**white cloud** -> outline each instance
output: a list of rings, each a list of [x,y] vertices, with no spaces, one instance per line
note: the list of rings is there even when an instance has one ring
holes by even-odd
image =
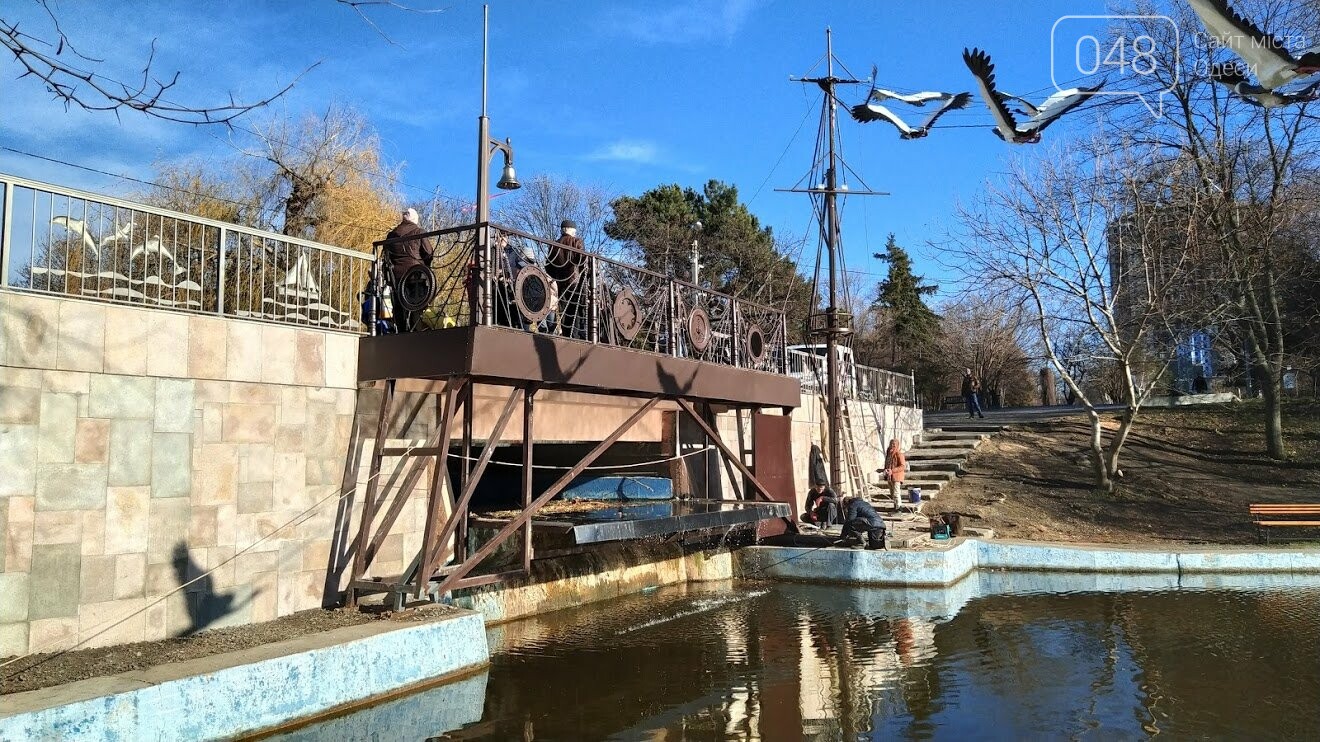
[[[730,40],[741,28],[760,0],[725,0],[717,3],[706,0],[689,0],[681,3],[665,4],[653,8],[613,7],[606,13],[604,27],[648,43],[674,43],[678,44],[705,41]]]
[[[587,156],[589,160],[620,162],[638,164],[652,164],[658,161],[659,150],[657,146],[651,142],[636,140],[621,140],[606,145]]]

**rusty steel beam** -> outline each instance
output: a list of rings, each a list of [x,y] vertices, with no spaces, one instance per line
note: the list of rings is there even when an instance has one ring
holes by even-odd
[[[534,396],[536,392],[536,385],[529,385],[524,392],[523,421],[522,495],[522,505],[524,510],[531,506],[534,480],[533,453],[534,438],[533,431],[534,407]],[[529,573],[533,556],[532,522],[528,518],[523,527],[523,570]]]
[[[419,552],[421,556],[419,566],[425,574],[431,566],[428,546],[431,542],[439,516],[438,511],[441,505],[442,482],[448,482],[448,444],[456,406],[460,405],[459,394],[467,386],[461,382],[457,387],[448,388],[445,396],[443,419],[440,425],[440,440],[443,445],[443,451],[435,458],[433,475],[427,503],[427,509],[423,534],[423,543]],[[422,591],[421,585],[423,581],[418,581],[417,594],[419,598]],[[470,417],[471,411],[470,407],[466,412]]]
[[[392,405],[395,385],[393,380],[387,380],[378,416],[378,424],[366,492],[364,497],[357,548],[350,577],[350,583],[359,580],[371,563],[366,558],[367,545],[374,514],[375,498],[377,491],[377,481],[380,474],[383,444],[387,434],[389,411]],[[356,597],[350,588],[347,602],[351,606],[356,604]]]
[[[507,524],[474,554],[464,560],[460,569],[441,582],[436,591],[439,596],[453,589],[455,585],[505,541],[516,530],[528,522],[534,513],[561,492],[575,478],[657,405],[661,398],[653,397],[640,407],[614,431],[589,452],[557,481]]]
[[[466,487],[471,476],[472,466],[471,458],[473,434],[473,425],[475,414],[474,385],[468,387],[466,394],[466,401],[467,405],[463,420],[462,457],[461,467],[462,475],[461,487]],[[468,525],[465,519],[458,524],[455,553],[465,559],[468,551]]]
[[[369,560],[373,559],[378,550],[399,516],[407,500],[411,498],[414,488],[424,472],[425,466],[420,457],[409,463],[407,472],[389,509],[382,520],[367,547]],[[427,447],[435,451],[436,456],[447,454],[449,438],[441,436],[446,433],[440,424],[443,415],[439,395],[437,395],[437,406],[436,427],[427,441]],[[465,377],[454,381],[457,391],[462,389],[470,382]],[[442,473],[447,484],[449,475],[446,467]],[[458,407],[462,406],[464,398],[459,398]],[[441,391],[447,395],[447,391]]]
[[[445,544],[455,533],[459,525],[466,521],[470,502],[489,461],[497,447],[496,443],[500,438],[515,408],[522,389],[513,388],[498,419],[487,440],[482,452],[473,468],[449,518],[445,522],[437,540],[431,540],[429,528],[423,547],[424,558],[421,564],[419,586],[428,583],[433,573],[434,566]],[[436,510],[437,505],[433,502],[431,506],[432,512]],[[431,497],[436,497],[434,490]]]

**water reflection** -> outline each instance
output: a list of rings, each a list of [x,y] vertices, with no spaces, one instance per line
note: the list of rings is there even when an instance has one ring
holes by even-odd
[[[1320,591],[1311,580],[1257,590],[1191,590],[1146,583],[1147,591],[1103,592],[1081,577],[1085,592],[998,592],[985,590],[941,614],[939,592],[773,584],[713,584],[668,589],[511,623],[491,630],[494,657],[479,718],[459,726],[441,717],[452,701],[430,701],[408,707],[410,730],[441,739],[812,740],[918,738],[1028,739],[1033,738],[1130,739],[1155,736],[1279,738],[1313,736],[1320,723]],[[385,728],[374,726],[373,738],[394,738]]]

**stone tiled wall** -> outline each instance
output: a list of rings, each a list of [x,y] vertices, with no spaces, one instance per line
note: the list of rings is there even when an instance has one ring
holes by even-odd
[[[327,579],[335,533],[343,532],[355,498],[339,498],[355,430],[357,338],[347,335],[0,291],[0,656],[32,651],[157,639],[204,627],[264,620],[320,604],[337,579]],[[152,603],[187,580],[218,567],[213,574],[158,603]],[[412,513],[405,514],[399,531],[413,528]]]

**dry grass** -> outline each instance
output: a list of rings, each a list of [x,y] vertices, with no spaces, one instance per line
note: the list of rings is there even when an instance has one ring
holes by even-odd
[[[968,462],[967,474],[940,493],[933,509],[970,514],[975,524],[993,528],[1000,536],[1039,540],[1137,543],[1174,542],[1254,543],[1257,537],[1246,510],[1252,502],[1320,502],[1320,402],[1294,402],[1285,408],[1285,431],[1290,460],[1275,462],[1264,455],[1261,405],[1253,402],[1204,408],[1143,411],[1119,461],[1125,475],[1117,492],[1105,495],[1092,489],[1087,448],[1090,430],[1081,417],[1011,427],[982,446]]]

